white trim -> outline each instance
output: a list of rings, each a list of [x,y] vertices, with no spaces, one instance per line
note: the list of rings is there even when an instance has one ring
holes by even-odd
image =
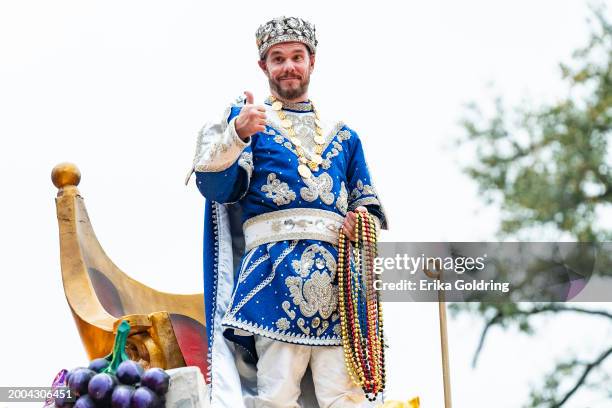
[[[276,340],[297,344],[317,346],[342,346],[342,341],[341,337],[327,335],[323,337],[308,336],[305,334],[299,334],[285,333],[280,330],[249,323],[240,319],[225,317],[222,322],[224,326],[243,330],[253,334],[264,336]]]
[[[232,241],[227,210],[224,205],[213,203],[217,208],[218,248],[217,269],[216,304],[213,321],[213,338],[211,356],[211,362],[209,369],[211,376],[211,407],[245,408],[242,392],[240,376],[236,367],[233,350],[233,346],[223,335],[223,330],[221,322],[223,315],[226,313],[233,289],[233,266]]]
[[[225,119],[220,123],[206,123],[199,133],[193,168],[197,172],[219,172],[227,169],[233,165],[239,157],[242,152],[252,142],[250,137],[245,143],[238,135],[235,129],[236,116],[228,124]]]

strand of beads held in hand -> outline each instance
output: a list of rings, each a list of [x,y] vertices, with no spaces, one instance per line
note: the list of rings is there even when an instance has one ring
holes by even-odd
[[[351,243],[340,229],[338,247],[338,272],[339,304],[343,345],[345,362],[349,375],[354,383],[361,386],[371,402],[385,389],[385,366],[382,310],[378,292],[374,288],[374,260],[377,254],[377,240],[375,224],[371,214],[363,212],[356,212],[355,242]]]

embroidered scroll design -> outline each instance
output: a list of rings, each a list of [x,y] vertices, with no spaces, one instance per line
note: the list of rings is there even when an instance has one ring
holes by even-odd
[[[325,332],[329,326],[329,322],[326,320],[324,320],[321,325],[321,327],[317,329],[317,336],[321,336],[323,332]]]
[[[310,329],[309,327],[305,327],[305,321],[303,318],[299,318],[297,321],[297,326],[301,329],[304,334],[309,335],[310,333]]]
[[[282,306],[283,309],[288,316],[291,320],[294,320],[296,316],[296,312],[292,310],[291,311],[291,306],[289,301],[283,301]]]
[[[360,179],[356,182],[356,187],[352,190],[350,194],[349,201],[353,201],[357,199],[363,195],[376,195],[376,192],[373,186],[362,183],[364,182]]]
[[[321,165],[323,169],[328,170],[331,166],[331,159],[337,156],[338,156],[339,152],[343,150],[342,144],[336,141],[333,141],[332,144],[333,148],[329,151],[327,152],[323,161]]]
[[[322,202],[328,205],[332,204],[335,198],[331,191],[333,187],[333,181],[331,177],[328,173],[322,173],[321,175],[308,178],[303,180],[306,185],[307,186],[300,189],[300,194],[303,199],[309,202],[315,201],[316,199],[320,197]]]
[[[288,330],[290,326],[290,323],[286,318],[282,317],[283,318],[279,318],[276,322],[276,326],[280,331]]]
[[[340,141],[342,141],[349,140],[351,137],[351,132],[345,129],[338,132],[337,136]]]
[[[285,279],[285,283],[289,291],[294,304],[299,307],[301,314],[306,317],[311,317],[318,313],[322,319],[327,319],[336,311],[338,300],[338,288],[332,284],[333,276],[335,275],[336,261],[328,250],[318,244],[314,244],[306,248],[298,264],[292,262],[292,266],[300,276],[290,276]],[[313,254],[319,253],[321,257],[313,261]],[[304,281],[303,276],[310,276]],[[314,268],[318,269],[311,273]],[[327,272],[331,270],[331,274]]]
[[[300,260],[293,260],[291,265],[296,274],[303,278],[308,277],[314,265],[319,270],[327,269],[327,270],[332,272],[332,280],[335,275],[336,263],[334,256],[329,251],[319,244],[312,244],[305,249],[300,258]],[[321,256],[316,257],[317,253]]]
[[[291,190],[287,183],[283,182],[276,178],[276,173],[270,173],[267,178],[267,183],[261,187],[261,191],[266,193],[266,197],[271,198],[275,204],[279,206],[288,204],[296,198],[295,191]]]
[[[253,154],[250,152],[242,152],[238,161],[238,165],[244,169],[247,173],[249,178],[251,177],[254,167],[253,162]]]

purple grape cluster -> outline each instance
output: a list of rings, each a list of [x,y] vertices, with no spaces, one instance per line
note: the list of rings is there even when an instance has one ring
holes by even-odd
[[[165,404],[165,395],[168,390],[170,376],[161,368],[152,368],[145,371],[142,366],[134,361],[126,360],[121,363],[114,374],[108,369],[109,361],[104,358],[92,360],[87,368],[79,367],[69,372],[67,376],[67,384],[73,394],[77,396],[76,402],[68,402],[58,398],[55,402],[56,408],[163,408]]]

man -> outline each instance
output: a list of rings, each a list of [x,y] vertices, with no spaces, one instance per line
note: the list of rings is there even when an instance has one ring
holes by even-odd
[[[200,133],[194,164],[197,186],[206,199],[204,257],[205,303],[209,341],[209,378],[212,406],[245,407],[335,407],[366,406],[364,392],[351,382],[345,366],[341,340],[336,273],[337,241],[340,227],[352,240],[356,217],[354,211],[371,212],[382,227],[386,228],[385,216],[371,181],[359,136],[341,122],[325,122],[309,98],[308,85],[315,63],[317,41],[314,27],[303,19],[281,17],[263,24],[256,32],[260,68],[268,79],[271,94],[262,105],[256,105],[250,91],[242,102],[227,109],[220,122],[206,125]],[[310,377],[314,391],[307,391]],[[302,380],[309,367],[312,375]]]

